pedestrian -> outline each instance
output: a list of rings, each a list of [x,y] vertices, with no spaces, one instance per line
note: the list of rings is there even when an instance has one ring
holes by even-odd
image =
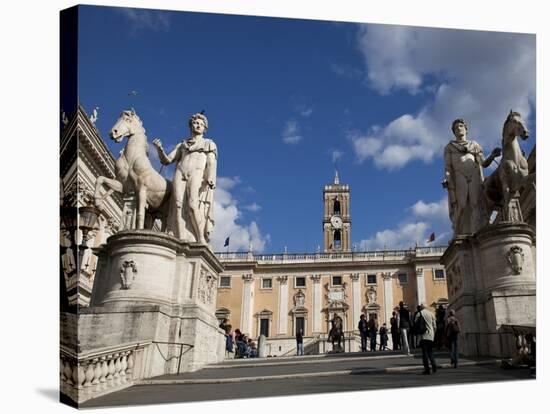
[[[226,327],[228,323],[228,319],[226,318],[225,317],[219,325],[220,329],[224,330],[225,332],[226,328]]]
[[[226,324],[228,325],[225,325],[226,348],[226,356],[229,356],[229,354],[235,352],[233,351],[234,343],[234,333],[231,331],[232,327],[230,324]]]
[[[304,355],[303,336],[303,330],[301,329],[300,328],[296,334],[297,350],[297,355],[299,356]]]
[[[458,320],[455,315],[455,310],[451,309],[447,318],[445,322],[445,334],[449,348],[450,352],[450,357],[451,363],[455,369],[458,365],[458,336],[460,332],[460,324]]]
[[[361,352],[366,352],[367,348],[368,323],[367,322],[364,314],[361,314],[359,323],[358,324],[358,329],[360,334],[361,340]]]
[[[399,301],[399,309],[398,313],[399,317],[399,329],[401,334],[402,344],[402,349],[406,355],[413,356],[410,352],[409,344],[408,339],[408,332],[411,327],[410,313],[405,307],[403,301]]]
[[[380,336],[380,350],[386,350],[387,348],[388,335],[387,330],[386,323],[383,323],[382,327],[381,327],[379,332]]]
[[[409,332],[410,336],[410,347],[415,349],[418,348],[419,344],[418,343],[419,341],[417,337],[417,332],[416,334],[414,323],[413,323]],[[413,316],[412,321],[416,320],[416,316],[420,311],[422,306],[418,305],[417,304],[416,311]]]
[[[394,310],[392,313],[392,317],[390,319],[390,330],[392,338],[392,340],[393,350],[397,350],[401,348],[399,331],[397,314]]]
[[[424,304],[420,305],[421,310],[416,315],[414,322],[416,329],[415,329],[420,339],[420,346],[422,350],[422,356],[424,368],[423,374],[428,375],[430,374],[430,363],[434,374],[437,370],[435,360],[433,354],[433,343],[435,334],[436,324],[434,315],[426,309]]]
[[[378,330],[378,326],[377,322],[374,318],[374,316],[371,316],[368,322],[368,333],[370,340],[370,350],[372,351],[376,351],[376,339]]]
[[[446,325],[445,317],[446,311],[444,307],[440,304],[436,311],[436,330],[435,335],[434,344],[439,351],[443,345],[444,340],[446,335],[445,333]]]

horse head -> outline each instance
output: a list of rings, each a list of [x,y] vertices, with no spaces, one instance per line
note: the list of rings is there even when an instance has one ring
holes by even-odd
[[[503,139],[509,136],[510,138],[520,137],[525,141],[529,136],[529,131],[524,122],[522,118],[520,113],[511,110],[506,119],[503,128]]]
[[[133,109],[129,110],[126,110],[122,112],[119,118],[111,129],[109,135],[115,142],[119,143],[125,137],[129,137],[133,135],[138,131],[144,132],[141,120],[140,119]]]

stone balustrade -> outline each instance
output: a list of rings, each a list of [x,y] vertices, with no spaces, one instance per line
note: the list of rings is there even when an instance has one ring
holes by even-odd
[[[393,261],[395,260],[404,261],[415,257],[438,256],[442,255],[446,248],[445,246],[436,246],[432,247],[419,247],[414,249],[402,250],[370,251],[362,252],[314,253],[292,254],[252,254],[249,252],[220,252],[216,253],[217,258],[223,262],[238,262],[242,261],[249,262],[279,263],[298,262],[348,261]]]
[[[98,350],[88,354],[83,353],[77,357],[74,351],[61,347],[60,360],[60,376],[61,392],[78,404],[90,399],[131,386],[136,380],[141,379],[141,360],[150,343],[136,343],[111,349]]]

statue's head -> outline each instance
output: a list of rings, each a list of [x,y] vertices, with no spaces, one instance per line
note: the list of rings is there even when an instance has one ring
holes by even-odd
[[[452,126],[451,128],[454,135],[458,138],[457,134],[463,135],[465,136],[469,127],[467,125],[463,118],[458,118],[453,121]]]
[[[191,131],[200,131],[200,133],[205,132],[208,128],[208,121],[207,117],[203,114],[202,113],[198,113],[193,115],[189,118],[188,124]],[[202,123],[202,127],[199,126],[200,123]]]

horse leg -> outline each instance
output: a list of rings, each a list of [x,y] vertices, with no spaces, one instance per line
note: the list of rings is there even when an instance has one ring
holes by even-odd
[[[115,179],[107,178],[109,177],[99,176],[96,181],[94,195],[94,202],[97,208],[101,206],[106,198],[115,191],[122,193],[123,189],[122,183]],[[105,185],[108,189],[106,193],[101,197],[101,190]]]
[[[145,214],[147,199],[146,200],[147,192],[147,187],[142,184],[138,186],[137,202],[136,229],[140,230],[144,229],[144,224]]]

